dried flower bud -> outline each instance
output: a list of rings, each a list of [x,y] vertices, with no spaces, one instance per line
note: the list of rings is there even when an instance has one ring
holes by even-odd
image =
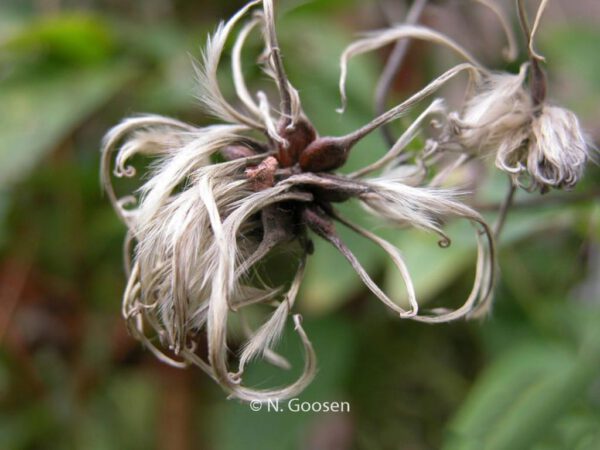
[[[528,148],[527,169],[536,187],[543,189],[548,187],[569,189],[574,187],[582,176],[587,161],[589,157],[590,145],[580,127],[579,122],[575,114],[565,109],[553,106],[544,106],[540,115],[533,120],[532,131]]]
[[[337,138],[325,137],[315,141],[303,151],[300,155],[299,163],[302,170],[310,172],[324,172],[336,169],[342,166],[347,160],[349,152],[349,148],[344,142]]]
[[[290,167],[297,163],[301,154],[317,137],[315,128],[306,119],[302,119],[292,125],[285,125],[285,121],[281,121],[278,130],[279,135],[287,142],[287,147],[280,143],[278,146],[278,158],[282,167]]]
[[[545,191],[551,188],[573,188],[581,177],[592,148],[581,128],[577,117],[571,112],[562,108],[545,104],[536,105],[543,97],[541,87],[536,87],[533,94],[524,86],[528,64],[523,64],[518,75],[506,74],[491,74],[482,77],[461,113],[450,115],[446,130],[439,145],[449,148],[457,145],[469,153],[477,155],[495,155],[496,166],[511,176],[515,184],[529,190],[538,189]],[[530,176],[530,184],[524,176]]]

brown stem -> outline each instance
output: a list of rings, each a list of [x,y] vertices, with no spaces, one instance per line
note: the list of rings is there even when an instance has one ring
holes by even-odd
[[[540,65],[539,59],[531,53],[531,30],[523,0],[517,0],[517,9],[521,28],[525,37],[528,50],[531,67],[530,85],[531,97],[534,107],[540,106],[544,101],[546,97],[547,89],[546,75]]]
[[[410,39],[406,38],[398,41],[391,53],[377,84],[375,96],[375,111],[376,115],[380,115],[386,111],[386,102],[394,80],[400,70],[411,43]],[[414,0],[406,18],[406,24],[416,24],[420,19],[428,0]],[[395,141],[390,128],[386,123],[380,128],[384,138],[389,147],[393,145]]]
[[[499,215],[496,222],[494,226],[494,237],[498,240],[505,223],[509,210],[513,203],[516,191],[516,187],[509,178],[510,185],[505,198],[500,206]]]
[[[160,415],[157,447],[161,450],[192,450],[194,427],[192,420],[194,401],[192,381],[192,372],[161,365],[157,370],[159,375],[161,387],[160,392]]]

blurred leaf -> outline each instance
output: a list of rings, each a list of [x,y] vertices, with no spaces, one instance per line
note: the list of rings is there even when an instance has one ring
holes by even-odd
[[[137,449],[145,449],[154,448],[155,444],[154,440],[158,407],[158,396],[157,385],[148,373],[136,371],[121,371],[118,376],[109,378],[107,384],[96,390],[86,407],[78,416],[78,426],[73,429],[71,434],[77,444],[76,448],[83,448],[95,450],[106,450],[118,448]]]
[[[190,110],[199,113],[201,108],[197,99],[198,87],[191,60],[188,54],[182,50],[183,46],[161,61],[156,71],[148,73],[136,88],[136,103],[141,110],[159,112],[163,114],[180,116],[182,112]]]
[[[277,412],[264,409],[258,412],[253,412],[248,404],[230,401],[211,413],[214,422],[213,435],[215,442],[213,447],[218,450],[236,450],[240,449],[257,450],[269,449],[290,450],[298,448],[298,443],[305,441],[304,437],[309,437],[311,428],[335,414],[331,413],[297,412],[283,411]],[[305,320],[304,326],[317,352],[319,371],[317,378],[300,396],[300,402],[346,401],[343,395],[343,386],[350,368],[356,347],[355,336],[349,323],[337,317],[317,320]],[[249,385],[253,379],[260,388],[265,382],[273,384],[273,372],[278,370],[271,366],[264,365],[250,368],[248,374]],[[289,347],[288,343],[297,344],[297,335],[288,327],[282,341],[282,347]],[[301,354],[297,351],[292,354],[283,352],[294,368],[302,366]]]
[[[420,303],[425,303],[437,295],[470,267],[475,268],[476,256],[476,241],[474,229],[464,224],[454,223],[445,228],[453,243],[447,248],[440,248],[437,244],[438,237],[415,230],[400,230],[397,238],[390,239],[401,251],[408,265]],[[549,229],[571,226],[575,220],[573,208],[560,210],[554,208],[549,210],[520,212],[514,211],[510,213],[503,231],[499,247],[511,245],[526,238]],[[408,303],[404,284],[390,260],[386,273],[385,285],[392,298],[405,305]]]
[[[91,69],[43,74],[36,78],[4,84],[0,89],[0,102],[3,106],[0,112],[0,189],[5,188],[25,176],[35,165],[79,124],[117,93],[126,83],[132,79],[135,72],[131,66],[122,64],[111,64]]]
[[[36,442],[43,442],[45,437],[52,432],[56,425],[51,413],[43,404],[33,402],[26,404],[18,411],[11,414],[4,413],[0,414],[0,448],[15,450],[33,448]],[[50,445],[45,448],[58,448],[54,445]]]
[[[541,45],[547,57],[552,63],[556,67],[560,69],[568,69],[570,73],[575,74],[596,87],[596,92],[600,91],[600,79],[598,76],[598,70],[600,67],[600,62],[597,57],[598,45],[600,45],[600,31],[596,28],[581,26],[569,26],[552,29],[552,32],[545,33]]]
[[[543,38],[540,44],[541,50],[547,58],[551,77],[550,95],[563,100],[572,107],[585,116],[597,115],[600,96],[600,60],[597,56],[600,43],[600,31],[596,28],[581,26],[559,27],[543,34]]]
[[[356,445],[351,448],[372,449],[439,449],[443,438],[443,428],[448,420],[448,416],[453,413],[467,394],[471,381],[473,369],[481,364],[477,341],[471,338],[468,323],[432,327],[411,321],[401,321],[381,308],[364,308],[357,316],[358,352],[351,375],[352,408],[359,413],[356,424]]]
[[[71,13],[38,19],[30,22],[11,35],[0,42],[0,57],[4,52],[13,58],[29,58],[34,57],[65,64],[89,65],[106,59],[115,48],[115,42],[107,25],[97,17]]]
[[[598,411],[592,411],[589,409],[578,408],[577,410],[567,414],[557,423],[555,428],[545,440],[540,444],[535,446],[535,450],[552,450],[557,449],[582,450],[595,449],[600,448],[600,415]]]
[[[0,49],[2,42],[11,37],[21,29],[25,20],[22,15],[14,11],[10,8],[5,8],[2,6],[0,6]]]
[[[339,10],[343,8],[347,9],[354,8],[356,1],[354,0],[296,0],[290,8],[297,8],[298,12],[306,12],[311,14],[311,18],[314,13],[320,13],[329,12],[333,10]]]
[[[495,361],[480,378],[450,427],[450,434],[445,448],[466,450],[471,449],[483,450],[528,449],[546,437],[552,426],[589,387],[600,372],[600,330],[597,326],[597,313],[587,320],[580,352],[574,353],[568,346],[537,342],[522,344]]]
[[[198,91],[197,78],[193,68],[193,61],[200,58],[201,48],[205,42],[208,31],[203,25],[196,26],[191,30],[176,26],[176,24],[165,21],[151,27],[140,24],[119,24],[120,39],[125,42],[127,54],[144,62],[151,70],[144,71],[144,77],[137,83],[133,92],[136,110],[176,116],[181,116],[182,112],[193,111],[200,114],[201,108],[197,99]],[[234,93],[224,90],[228,99]],[[224,66],[219,75],[223,75],[226,70]]]

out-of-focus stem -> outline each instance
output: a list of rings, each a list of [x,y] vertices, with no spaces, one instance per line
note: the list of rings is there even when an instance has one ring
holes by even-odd
[[[494,237],[498,240],[507,218],[508,212],[511,208],[516,190],[516,187],[512,181],[513,180],[509,180],[510,185],[505,198],[500,206],[499,215],[496,222],[494,226]]]
[[[376,88],[375,99],[375,110],[377,115],[384,113],[386,109],[386,102],[394,79],[400,69],[410,46],[410,39],[406,38],[398,41],[393,50],[380,77]],[[406,24],[415,24],[419,21],[428,0],[414,0],[406,19]],[[384,138],[388,145],[392,146],[395,140],[388,124],[385,124],[381,129]]]

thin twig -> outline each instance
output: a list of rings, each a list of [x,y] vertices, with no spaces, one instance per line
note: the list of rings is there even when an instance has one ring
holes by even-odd
[[[561,205],[567,203],[576,203],[594,200],[600,200],[600,189],[597,189],[577,194],[573,194],[538,196],[528,199],[512,203],[511,209],[523,209]],[[473,204],[472,207],[481,212],[492,212],[497,211],[502,207],[503,203],[482,203],[478,204]]]
[[[0,313],[0,344],[2,343],[7,332],[12,322],[13,317],[17,309],[33,265],[31,258],[28,259],[22,268],[14,263],[7,264],[6,273],[2,278],[9,282],[4,284],[4,288],[0,291],[0,297],[2,301],[3,307]]]
[[[394,79],[399,71],[410,46],[410,39],[401,39],[396,44],[379,79],[376,89],[375,98],[375,106],[376,114],[380,115],[386,111],[386,101]],[[419,21],[428,0],[414,0],[406,18],[406,24],[415,24]],[[390,128],[386,123],[381,129],[384,138],[389,146],[393,145],[395,141]]]
[[[516,191],[516,187],[514,183],[509,178],[509,188],[505,197],[500,207],[499,215],[494,226],[494,237],[498,240],[505,223],[509,211],[513,203]]]
[[[381,0],[377,2],[378,11],[380,15],[385,22],[387,26],[392,26],[396,23],[400,22],[404,16],[406,12],[406,8],[397,1]]]

